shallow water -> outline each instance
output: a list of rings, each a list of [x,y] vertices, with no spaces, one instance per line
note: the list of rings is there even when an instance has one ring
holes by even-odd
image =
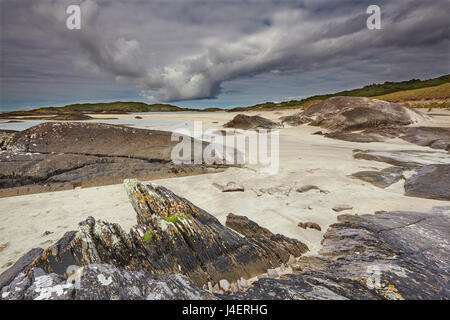
[[[190,130],[194,126],[192,121],[177,120],[169,119],[156,119],[150,118],[136,119],[133,117],[129,118],[123,119],[104,119],[84,120],[78,122],[87,122],[102,123],[118,125],[125,125],[136,128],[144,129],[148,129],[168,131],[173,131],[179,129],[186,129]],[[16,122],[8,123],[8,120],[0,121],[0,130],[15,130],[20,131],[25,130],[33,126],[46,122],[67,122],[67,121],[36,120],[19,120],[22,122]],[[73,122],[75,121],[68,121]]]

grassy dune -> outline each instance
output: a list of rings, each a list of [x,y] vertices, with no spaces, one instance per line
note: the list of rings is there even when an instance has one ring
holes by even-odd
[[[380,96],[374,97],[378,99],[392,102],[401,103],[413,107],[420,107],[443,108],[450,108],[450,83],[446,83],[438,86],[431,87],[412,90],[406,90]]]

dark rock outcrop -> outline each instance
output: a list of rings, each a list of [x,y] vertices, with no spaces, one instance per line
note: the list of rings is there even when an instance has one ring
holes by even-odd
[[[395,212],[364,216],[339,216],[339,223],[330,226],[325,235],[319,255],[301,257],[294,269],[302,270],[295,274],[282,276],[281,279],[261,279],[256,282],[246,291],[223,297],[230,299],[351,299],[377,300],[381,299],[446,300],[450,299],[450,290],[447,283],[450,273],[449,251],[450,207],[436,207],[429,213],[411,212]]]
[[[8,149],[12,141],[14,134],[18,131],[8,130],[0,130],[0,151]]]
[[[42,254],[44,250],[39,248],[32,249],[19,259],[15,263],[15,264],[5,271],[0,275],[0,289],[10,283],[17,275],[21,273],[32,264],[34,260]]]
[[[351,176],[370,183],[376,186],[381,188],[385,188],[399,181],[403,178],[403,172],[405,169],[401,167],[391,167],[378,171],[363,171],[357,172],[351,175]]]
[[[228,213],[226,221],[226,226],[236,231],[245,236],[249,236],[251,237],[256,236],[260,236],[271,237],[272,233],[266,228],[261,227],[256,223],[248,218],[248,217],[236,215],[232,213]]]
[[[131,271],[106,264],[91,264],[84,267],[76,268],[70,276],[66,277],[53,273],[48,273],[40,268],[32,268],[28,274],[22,273],[9,285],[3,288],[1,298],[11,300],[110,300],[209,300],[216,299],[212,294],[200,288],[194,284],[185,276],[178,274],[167,274],[161,275],[148,273],[140,271]]]
[[[321,231],[321,227],[316,223],[310,222],[299,222],[298,225],[298,227],[305,229],[315,229],[319,231]]]
[[[0,143],[8,146],[8,150],[0,153],[0,190],[0,195],[10,196],[10,195],[70,189],[79,186],[85,187],[120,183],[127,178],[154,179],[181,175],[206,173],[206,166],[199,164],[181,164],[175,165],[171,160],[171,151],[178,141],[171,141],[173,133],[160,131],[137,129],[105,124],[68,122],[66,123],[44,123],[14,134],[5,142]],[[192,142],[191,150],[194,150],[194,143],[206,146],[204,142],[189,138]],[[193,153],[190,159],[195,159]]]
[[[409,142],[422,146],[428,146],[434,149],[442,149],[450,151],[450,128],[430,127],[411,127],[406,130],[404,135],[400,136],[400,138]]]
[[[116,157],[123,157],[149,160],[170,161],[172,148],[179,142],[171,141],[172,132],[139,129],[107,124],[95,123],[57,122],[46,122],[15,134],[10,148],[17,152],[44,153],[61,153]]]
[[[329,138],[346,141],[362,143],[381,142],[385,140],[382,136],[374,134],[370,134],[362,132],[357,133],[353,132],[330,132],[332,133],[328,133],[324,134],[324,136]]]
[[[264,267],[284,261],[281,256],[276,257],[275,252],[291,251],[278,236],[273,235],[250,223],[245,217],[231,216],[234,225],[245,237],[221,225],[215,218],[186,200],[175,195],[165,188],[128,182],[127,189],[137,213],[138,224],[127,234],[119,226],[89,218],[80,224],[80,231],[67,233],[60,241],[42,253],[28,266],[9,271],[8,280],[2,282],[1,299],[235,299],[450,299],[448,280],[450,273],[449,251],[450,207],[436,207],[430,212],[393,212],[362,216],[344,215],[338,217],[339,221],[326,231],[319,255],[299,257],[296,261],[291,254],[287,262],[292,273],[274,277],[265,276],[250,285],[239,285],[246,281],[238,278],[240,274],[249,274],[249,269],[259,273]],[[238,288],[231,294],[212,294],[200,288],[205,278],[226,279],[234,272],[229,280],[238,279]],[[274,258],[276,263],[269,263]]]
[[[354,150],[353,158],[383,162],[396,166],[412,169],[420,167],[424,165],[433,164],[450,164],[450,159],[446,153],[441,152],[410,150],[396,150],[388,151],[366,150]]]
[[[247,130],[262,129],[269,129],[276,128],[280,127],[280,124],[267,119],[260,116],[249,116],[241,114],[238,114],[230,121],[223,125],[226,128],[231,128]]]
[[[68,279],[68,270],[95,265],[110,265],[123,270],[156,274],[179,273],[184,274],[200,287],[209,281],[216,283],[225,278],[232,282],[242,277],[249,278],[265,272],[269,268],[277,267],[289,260],[290,255],[299,256],[309,249],[299,241],[270,233],[243,236],[220,224],[216,218],[165,188],[157,185],[144,185],[135,181],[126,181],[125,186],[132,204],[137,214],[137,225],[127,233],[117,224],[96,220],[91,217],[80,223],[79,231],[68,232],[57,243],[46,250],[30,264],[25,269],[21,268],[31,287],[35,284],[32,278],[33,270],[38,269],[46,275],[63,282],[62,277]],[[93,297],[103,297],[103,293],[97,293],[92,287]],[[87,279],[89,286],[97,285]],[[119,291],[120,283],[114,285]]]
[[[414,110],[401,105],[384,101],[374,99],[355,97],[333,97],[323,101],[319,102],[311,106],[299,114],[283,119],[283,121],[292,124],[308,123],[311,125],[319,126],[334,131],[348,131],[361,130],[369,128],[377,128],[411,124],[415,122],[419,119],[426,119],[426,116]]]
[[[419,168],[416,174],[408,179],[405,183],[405,194],[409,196],[441,200],[450,200],[450,164],[437,164],[435,165],[429,165]]]

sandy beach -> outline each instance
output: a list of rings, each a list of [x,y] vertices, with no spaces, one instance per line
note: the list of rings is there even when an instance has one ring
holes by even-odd
[[[431,151],[429,147],[421,147],[397,138],[368,144],[336,140],[313,134],[319,128],[304,125],[280,129],[280,168],[276,175],[259,174],[257,169],[249,165],[242,168],[228,168],[224,172],[151,181],[166,187],[217,217],[224,224],[228,212],[245,216],[274,232],[297,239],[305,243],[313,254],[319,250],[322,237],[328,226],[336,222],[339,214],[373,214],[377,211],[409,210],[426,212],[434,206],[450,205],[445,201],[408,197],[404,195],[403,180],[383,189],[349,176],[353,173],[364,170],[382,169],[391,166],[386,163],[352,158],[354,149]],[[31,248],[38,247],[46,248],[56,241],[67,231],[76,230],[78,223],[89,216],[121,224],[126,231],[136,223],[135,214],[122,185],[114,185],[11,197],[0,199],[0,273],[6,269]],[[233,118],[235,113],[206,113],[187,113],[145,114],[139,116],[165,120],[202,121],[203,129],[222,129],[222,125]],[[434,117],[425,125],[450,127],[450,112],[436,109]],[[245,188],[244,192],[223,193],[212,184],[234,182],[240,184]],[[260,115],[273,121],[282,116],[293,114],[296,110],[277,112],[246,112],[250,115]],[[259,193],[260,188],[278,187],[282,185],[292,187],[288,195]],[[314,190],[303,193],[296,192],[296,189],[305,185],[315,185],[329,192],[325,193]],[[313,222],[318,224],[322,231],[298,228],[298,222]],[[340,204],[350,205],[354,209],[336,213],[332,208]],[[113,115],[125,121],[136,115]],[[411,176],[414,171],[406,171],[405,177]],[[432,150],[447,155],[444,150]],[[99,118],[111,115],[95,115]]]

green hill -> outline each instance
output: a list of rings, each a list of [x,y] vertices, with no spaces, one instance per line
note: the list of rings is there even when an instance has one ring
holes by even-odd
[[[325,100],[331,97],[338,96],[378,97],[406,90],[414,90],[423,88],[434,87],[449,83],[450,83],[450,75],[445,75],[434,79],[424,80],[413,79],[408,81],[396,82],[386,82],[382,84],[374,84],[368,85],[362,88],[338,92],[333,94],[329,94],[312,96],[308,98],[300,100],[294,100],[278,103],[268,102],[248,107],[239,107],[228,110],[231,112],[237,111],[260,110],[264,110],[300,108],[307,108],[312,104],[319,101]]]

